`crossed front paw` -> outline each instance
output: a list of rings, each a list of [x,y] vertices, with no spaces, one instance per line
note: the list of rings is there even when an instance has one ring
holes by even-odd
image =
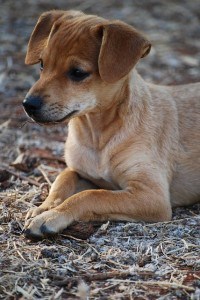
[[[54,235],[59,232],[66,228],[67,226],[73,222],[73,219],[71,214],[70,213],[66,213],[60,212],[54,209],[51,210],[42,212],[38,215],[34,216],[34,214],[30,214],[31,218],[27,218],[25,224],[23,232],[26,237],[29,238],[45,238],[43,237]]]
[[[37,207],[35,207],[30,209],[27,213],[25,220],[27,220],[31,218],[33,218],[42,213],[45,211],[49,210],[48,209],[41,206]]]

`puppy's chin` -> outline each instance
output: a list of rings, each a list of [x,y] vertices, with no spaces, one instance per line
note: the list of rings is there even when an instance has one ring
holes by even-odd
[[[62,118],[50,118],[50,116],[38,115],[29,115],[30,118],[35,122],[41,125],[53,125],[61,123],[63,123],[67,124],[72,117],[73,116],[77,113],[78,113],[78,110],[74,110]]]

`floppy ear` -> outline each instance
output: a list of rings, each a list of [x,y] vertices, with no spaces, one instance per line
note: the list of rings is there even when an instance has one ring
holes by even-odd
[[[135,65],[139,59],[146,56],[150,52],[151,44],[147,41],[145,37],[132,27],[125,23],[118,21],[117,21],[103,25],[97,25],[95,30],[98,30],[98,34],[102,36],[102,40],[98,62],[99,70],[100,75],[103,80],[109,83],[113,83],[117,81],[129,73],[130,71]]]
[[[29,65],[32,64],[38,63],[40,56],[41,52],[45,46],[45,45],[47,41],[53,25],[55,21],[59,19],[61,17],[67,12],[63,11],[48,11],[50,12],[43,13],[38,20],[38,21],[31,35],[28,45],[27,54],[26,53],[25,63]]]

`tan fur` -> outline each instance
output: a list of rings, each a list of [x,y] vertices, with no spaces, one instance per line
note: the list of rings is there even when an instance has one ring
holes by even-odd
[[[199,179],[200,175],[200,98],[200,83],[182,86],[166,87],[146,83],[138,74],[134,67],[138,60],[148,54],[151,45],[144,36],[130,26],[120,21],[110,21],[94,16],[90,16],[74,11],[51,11],[41,16],[30,39],[26,60],[26,64],[33,64],[43,60],[44,68],[39,79],[26,96],[40,96],[44,103],[40,110],[40,117],[30,116],[39,123],[57,123],[73,111],[78,111],[67,119],[69,130],[65,148],[65,157],[68,168],[61,173],[54,183],[47,198],[41,206],[27,212],[26,236],[42,236],[60,231],[76,220],[121,220],[166,221],[171,219],[171,206],[188,205],[199,201],[200,197]],[[73,82],[66,73],[74,66],[89,72],[90,76],[79,82]]]

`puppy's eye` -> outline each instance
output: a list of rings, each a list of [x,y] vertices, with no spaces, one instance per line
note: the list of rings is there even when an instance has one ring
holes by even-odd
[[[83,80],[91,74],[79,68],[74,68],[70,70],[67,74],[69,78],[73,81],[74,81],[78,82]]]
[[[41,58],[40,63],[40,70],[43,71],[44,67],[43,60]]]

